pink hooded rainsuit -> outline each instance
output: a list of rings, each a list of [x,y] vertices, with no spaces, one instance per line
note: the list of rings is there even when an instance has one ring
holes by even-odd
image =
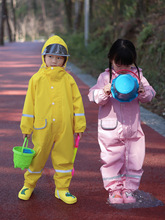
[[[130,102],[120,102],[111,96],[113,94],[106,95],[103,90],[104,86],[108,84],[110,79],[109,74],[110,76],[109,69],[106,69],[105,72],[101,73],[98,79],[97,84],[90,89],[88,97],[90,101],[92,101],[99,105],[98,122],[98,141],[100,146],[101,152],[101,157],[103,164],[101,168],[101,172],[105,189],[109,191],[109,192],[120,189],[130,189],[134,191],[138,189],[141,177],[143,172],[142,167],[144,159],[145,153],[145,139],[144,134],[141,127],[139,101],[143,103],[150,102],[155,95],[156,94],[153,88],[149,84],[143,75],[140,68],[140,79],[145,89],[145,93],[139,94],[137,98],[136,98]],[[119,75],[114,71],[112,71],[112,80]],[[130,69],[137,74],[137,69],[133,67]],[[136,75],[130,74],[134,77]]]

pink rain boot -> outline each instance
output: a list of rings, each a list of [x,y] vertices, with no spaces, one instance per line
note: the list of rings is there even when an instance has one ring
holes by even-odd
[[[122,191],[122,196],[125,204],[126,203],[135,203],[136,202],[136,198],[134,196],[132,191],[127,189],[126,189]]]
[[[118,190],[114,191],[109,193],[109,202],[112,204],[119,204],[123,203],[123,199],[120,191]]]

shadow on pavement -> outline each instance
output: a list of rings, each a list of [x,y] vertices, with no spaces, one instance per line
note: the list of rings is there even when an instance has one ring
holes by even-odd
[[[110,204],[109,199],[107,199],[107,202],[109,205],[118,209],[124,209],[141,208],[147,208],[160,206],[164,206],[164,203],[161,201],[157,199],[151,194],[143,191],[137,190],[134,194],[134,195],[136,199],[136,203],[130,204]]]

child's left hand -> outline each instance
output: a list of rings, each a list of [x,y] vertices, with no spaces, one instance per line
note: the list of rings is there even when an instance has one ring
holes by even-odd
[[[103,89],[105,94],[108,95],[110,95],[111,91],[111,84],[109,83],[106,85],[105,85]]]
[[[145,93],[145,90],[143,85],[140,81],[139,86],[138,93]]]
[[[76,136],[76,138],[79,134],[80,139],[80,141],[83,135],[83,133],[77,133]]]

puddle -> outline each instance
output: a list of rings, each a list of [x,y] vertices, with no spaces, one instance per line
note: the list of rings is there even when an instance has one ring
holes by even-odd
[[[140,208],[147,208],[151,207],[164,206],[164,203],[161,201],[157,199],[151,194],[143,191],[138,190],[134,192],[134,195],[136,199],[136,203],[128,204],[110,204],[109,199],[107,199],[107,204],[109,204],[109,205],[118,209],[123,209]]]

